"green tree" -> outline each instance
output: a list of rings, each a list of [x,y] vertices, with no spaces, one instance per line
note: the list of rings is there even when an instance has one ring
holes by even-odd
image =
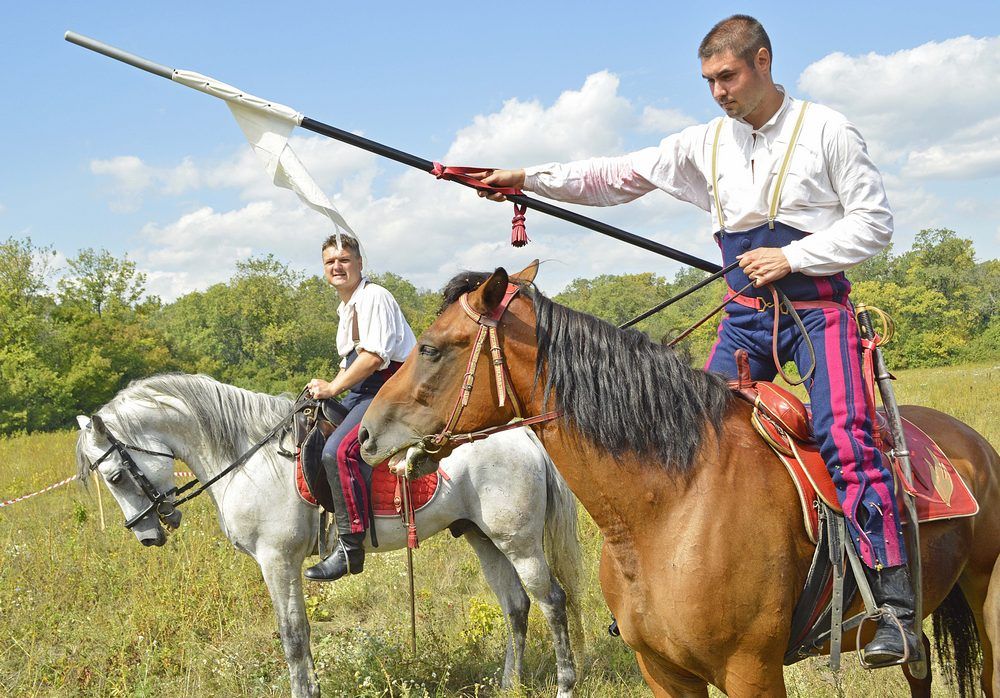
[[[99,316],[107,312],[126,312],[134,309],[145,293],[146,274],[138,271],[134,262],[125,257],[119,260],[106,250],[95,251],[91,247],[80,251],[77,256],[67,261],[68,273],[58,282],[59,300],[64,305],[80,305]]]
[[[97,251],[87,248],[68,261],[66,273],[58,283],[59,305],[54,315],[57,324],[53,339],[54,366],[66,391],[66,400],[61,418],[68,425],[74,414],[91,411],[107,401],[130,381],[156,373],[175,369],[178,365],[171,355],[163,335],[152,326],[151,318],[163,305],[157,297],[145,297],[145,276],[127,256],[119,259],[104,250]]]
[[[207,373],[223,381],[266,392],[294,391],[314,375],[331,375],[339,359],[335,347],[337,298],[318,277],[306,277],[271,255],[238,262],[236,272],[229,282],[183,296],[159,313],[155,323],[166,333],[173,354],[179,358],[185,370]]]
[[[414,332],[418,336],[433,322],[440,304],[440,295],[430,291],[417,289],[411,282],[393,272],[385,272],[380,274],[373,274],[368,277],[371,281],[386,288],[393,295]]]
[[[52,301],[46,293],[53,253],[50,248],[36,247],[30,239],[20,240],[10,238],[0,244],[0,433],[51,428],[58,423],[58,411],[65,398],[64,386],[51,365]]]
[[[884,250],[862,263],[849,270],[848,276],[853,283],[872,281],[882,283],[895,283],[900,284],[904,282],[903,273],[900,267],[899,258],[894,255],[894,246],[891,242]]]

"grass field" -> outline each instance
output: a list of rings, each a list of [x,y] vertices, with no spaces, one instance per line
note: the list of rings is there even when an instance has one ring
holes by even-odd
[[[181,526],[161,549],[144,549],[122,525],[121,512],[105,492],[108,530],[100,531],[96,493],[72,484],[0,510],[0,694],[18,696],[287,696],[287,673],[268,596],[254,561],[239,553],[222,537],[208,499],[194,500]],[[504,622],[471,551],[464,543],[441,536],[424,542],[415,555],[419,650],[416,657],[409,655],[404,554],[371,555],[364,574],[330,585],[306,586],[313,627],[312,647],[325,696],[553,696],[554,662],[544,619],[532,610],[527,655],[527,685],[518,692],[500,692],[496,687],[503,656]],[[587,648],[577,653],[581,677],[578,696],[611,697],[649,696],[628,649],[604,632],[609,619],[595,576],[600,534],[582,511],[581,534],[586,560],[583,606]],[[946,411],[975,427],[995,445],[1000,445],[1000,365],[982,365],[901,372],[897,388],[901,401],[928,405]],[[72,475],[75,432],[0,439],[0,501],[34,491]],[[791,696],[908,696],[900,671],[863,672],[850,654],[840,675],[835,678],[820,659],[785,669]],[[936,677],[935,697],[957,694],[940,677]]]

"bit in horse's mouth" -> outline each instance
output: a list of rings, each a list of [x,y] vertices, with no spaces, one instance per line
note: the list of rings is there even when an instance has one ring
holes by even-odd
[[[418,443],[396,451],[387,461],[390,472],[400,474],[412,479],[433,472],[437,465],[428,452],[423,449]],[[400,464],[405,461],[405,468],[400,468]]]

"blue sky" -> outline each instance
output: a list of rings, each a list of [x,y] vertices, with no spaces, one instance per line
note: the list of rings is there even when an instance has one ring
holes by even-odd
[[[290,193],[271,187],[222,102],[68,44],[62,36],[68,28],[176,68],[196,70],[335,125],[430,159],[456,164],[509,166],[621,152],[655,143],[672,130],[714,117],[716,109],[701,78],[694,50],[712,23],[733,12],[750,12],[764,23],[775,47],[775,78],[795,94],[831,105],[857,123],[884,173],[897,220],[897,247],[906,248],[919,228],[947,226],[974,240],[980,259],[1000,257],[1000,7],[995,3],[798,3],[712,4],[710,8],[663,2],[634,3],[613,10],[611,3],[344,3],[302,4],[176,3],[21,3],[5,8],[0,40],[6,166],[0,174],[0,239],[27,237],[68,257],[84,247],[102,247],[132,257],[149,276],[149,288],[167,298],[229,278],[235,259],[271,252],[298,268],[318,271],[317,244],[330,230],[322,217],[302,207]],[[293,143],[300,156],[365,241],[371,269],[396,271],[425,287],[437,287],[459,267],[519,266],[537,255],[549,260],[539,281],[553,292],[577,276],[640,271],[673,274],[675,264],[530,212],[527,227],[534,243],[517,252],[508,246],[510,210],[475,199],[467,190],[299,131]],[[703,257],[715,258],[706,215],[656,192],[631,205],[587,213]]]

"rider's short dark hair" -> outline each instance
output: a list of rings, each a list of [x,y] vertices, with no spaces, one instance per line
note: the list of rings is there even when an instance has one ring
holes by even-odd
[[[326,248],[335,247],[343,250],[347,250],[357,257],[361,257],[359,242],[354,238],[341,232],[339,236],[335,234],[328,237],[324,242],[322,246],[321,252],[325,252]]]
[[[699,46],[698,55],[702,61],[720,53],[730,52],[752,65],[760,48],[765,48],[773,59],[771,43],[767,34],[760,22],[749,15],[735,14],[717,23],[706,35]]]

